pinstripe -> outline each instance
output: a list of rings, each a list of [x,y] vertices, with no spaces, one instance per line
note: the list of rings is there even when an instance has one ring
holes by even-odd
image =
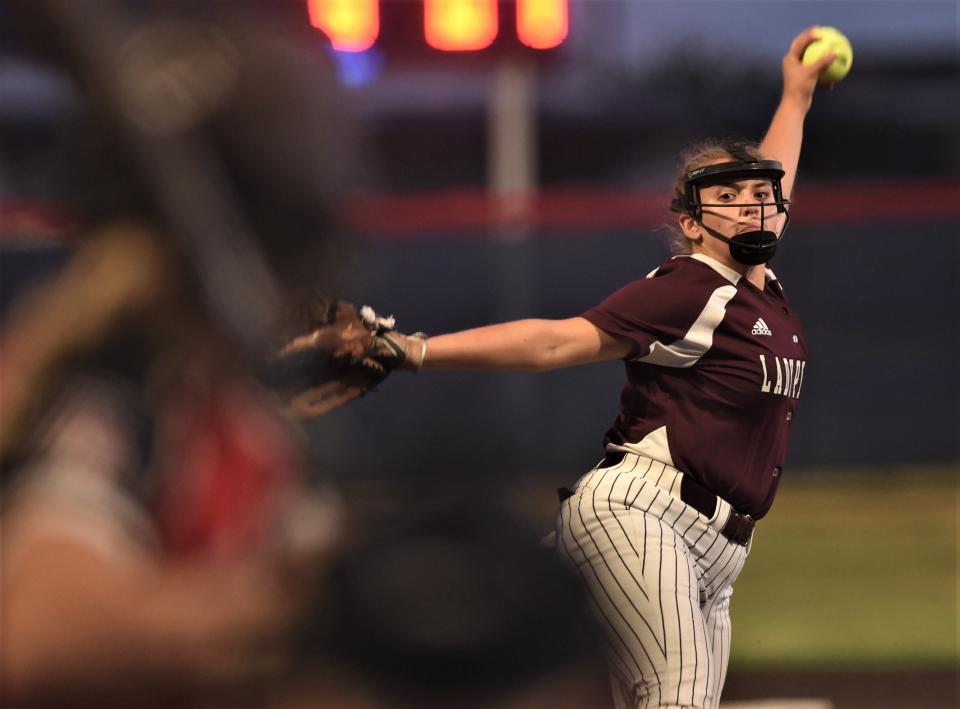
[[[707,616],[705,624],[705,644],[709,660],[707,667],[705,689],[705,706],[710,706],[712,697],[716,696],[713,690],[713,682],[712,678],[715,674],[715,667],[716,663],[715,658],[715,626],[711,627],[712,625]],[[709,636],[709,641],[706,637]]]
[[[647,542],[646,514],[644,517],[644,537],[642,547],[644,550],[644,562],[652,547]],[[664,671],[668,673],[669,669],[666,660],[667,656],[666,643],[666,638],[665,629],[663,629],[664,645],[661,649],[662,656],[664,657]],[[662,684],[658,675],[656,686],[657,688],[658,700],[662,699]],[[658,593],[658,599],[661,605],[661,611],[660,616],[662,621],[663,616],[662,611],[662,594]],[[658,584],[658,589],[662,588],[662,584]],[[656,549],[660,549],[660,545],[657,545]],[[660,494],[657,491],[655,498]]]
[[[666,508],[658,515],[657,520],[665,522],[664,517],[666,514],[677,500],[671,497]]]
[[[633,485],[637,479],[636,477],[632,477],[629,482],[627,489],[624,494],[624,499],[623,504],[625,507],[629,506],[627,501],[629,498]],[[642,488],[642,482],[641,485]]]
[[[654,491],[654,496],[650,503],[642,510],[645,515],[649,513],[654,503],[656,503],[662,491],[658,489]]]
[[[711,687],[714,698],[719,699],[726,673],[730,639],[729,626],[729,589],[725,589],[713,598],[707,613],[708,623],[713,626],[711,651],[714,660],[715,670]]]
[[[628,506],[633,507],[636,501],[646,485],[647,485],[649,481],[643,480],[643,483],[635,495],[633,500],[631,500]]]
[[[662,702],[705,709],[716,709],[727,669],[730,641],[729,604],[731,586],[743,568],[748,550],[724,538],[704,516],[678,498],[681,479],[676,469],[634,453],[635,458],[606,468],[596,468],[579,481],[575,494],[561,506],[558,529],[561,550],[578,566],[582,578],[590,590],[593,610],[606,628],[611,665],[620,694],[635,708],[659,706]],[[646,571],[647,561],[652,565],[649,577]]]
[[[719,655],[719,670],[717,674],[717,687],[715,695],[718,699],[721,694],[727,670],[727,663],[729,655],[731,637],[728,614],[724,612],[721,617],[721,647]]]
[[[711,529],[709,526],[705,526],[703,530],[697,538],[691,545],[691,549],[695,549],[699,544],[701,540]]]
[[[732,545],[728,541],[721,550],[719,554],[713,560],[704,572],[704,576],[711,576],[711,572],[716,565],[723,557],[725,552],[729,552],[729,557],[720,568],[724,568],[727,563],[729,563],[729,558],[735,557],[735,550]],[[717,538],[721,540],[721,537]]]
[[[608,652],[608,662],[619,664],[619,670],[618,674],[622,677],[624,681],[629,681],[632,674],[626,662],[621,656],[620,651],[615,647],[612,639],[609,634],[605,634],[605,641]],[[641,667],[622,638],[616,636],[623,648],[638,671],[642,672]],[[596,614],[602,619],[606,619],[602,609],[593,596],[588,594],[590,604]]]
[[[658,583],[657,588],[662,591],[658,593],[658,597],[660,612],[661,628],[663,636],[663,646],[662,651],[666,661],[669,656],[668,650],[665,617],[663,606],[663,579],[662,575],[663,569],[663,529],[661,525],[656,525],[659,537],[659,543],[656,547],[658,554]]]
[[[659,516],[659,519],[665,524],[670,527],[672,531],[676,531],[675,527],[677,519],[682,515],[686,506],[683,502],[672,496],[670,496],[669,504]],[[678,508],[678,512],[671,523],[667,518],[668,513],[673,509],[674,505]]]
[[[634,602],[625,591],[607,563],[605,558],[600,553],[600,549],[583,519],[581,505],[585,496],[580,494],[577,510],[584,529],[596,548],[598,554],[609,572],[611,577],[635,611],[650,631],[651,636],[661,653],[665,652],[659,642],[653,629],[637,608]],[[588,564],[597,580],[597,584],[602,590],[621,618],[636,638],[651,665],[652,661],[642,641],[636,631],[623,614],[619,607],[613,600],[607,588],[603,583],[593,564],[589,561],[589,557],[585,555]],[[622,560],[618,550],[618,557]],[[594,504],[594,515],[596,509]]]
[[[603,619],[611,649],[615,651],[609,637],[611,632],[618,639],[637,669],[638,673],[642,675],[643,671],[641,664],[632,651],[630,647],[620,634],[595,596],[591,592],[590,597],[599,614]],[[564,505],[568,511],[567,518],[570,539],[575,543],[586,565],[595,573],[585,551],[574,533],[572,525],[573,517],[569,499]],[[577,568],[587,587],[592,588],[581,564],[576,564]],[[569,546],[564,540],[563,546],[569,557]],[[627,664],[621,659],[625,668]]]
[[[716,686],[718,676],[720,671],[719,662],[721,644],[721,630],[718,625],[716,616],[714,615],[715,605],[715,598],[713,602],[709,603],[705,613],[709,638],[709,643],[707,648],[710,658],[708,692],[709,696],[712,700],[716,701],[718,697]]]
[[[695,591],[698,589],[695,571],[692,567],[688,565],[688,580],[691,590],[691,594],[688,598],[687,610],[690,618],[690,625],[694,650],[694,672],[692,681],[690,685],[690,705],[695,704],[698,691],[697,686],[701,679],[701,663],[706,664],[710,661],[705,657],[701,660],[701,655],[707,650],[704,628],[704,619],[700,609],[698,595]],[[700,636],[698,640],[698,631]]]
[[[609,658],[615,659],[622,669],[621,673],[623,681],[627,682],[631,681],[631,677],[644,675],[645,668],[633,653],[630,646],[619,633],[609,619],[602,606],[592,594],[588,594],[590,598],[592,607],[606,629],[605,638]],[[629,669],[627,660],[622,654],[626,652],[626,656],[636,669],[634,672]],[[589,580],[581,573],[584,583],[589,587]],[[614,639],[619,642],[619,649]]]
[[[666,465],[661,463],[662,467],[660,473],[656,481],[655,480],[655,485],[659,487],[663,476],[666,470]]]
[[[610,516],[615,519],[622,532],[625,539],[637,558],[640,559],[640,555],[629,536],[620,519],[620,515],[618,515],[614,512],[612,499],[614,490],[616,483],[621,477],[622,473],[618,473],[613,483],[610,487],[610,491],[607,499]],[[644,588],[642,583],[637,579],[629,565],[617,551],[617,555],[623,564],[628,574],[646,600],[649,600],[649,596]],[[597,515],[597,520],[610,542],[612,549],[617,550],[616,543],[599,515]],[[592,501],[594,506],[596,506],[596,488],[594,488]]]
[[[717,668],[714,677],[713,696],[718,697],[721,691],[724,675],[724,671],[722,658],[724,654],[725,640],[725,633],[722,618],[718,618],[716,622],[716,646],[714,650],[714,655]]]
[[[693,527],[700,519],[700,514],[695,510],[691,508],[689,511],[691,520],[689,525],[680,533],[685,540],[690,531]]]
[[[695,652],[694,663],[694,677],[691,685],[690,704],[695,705],[697,690],[697,683],[700,676],[700,653],[708,650],[706,641],[705,622],[697,601],[692,596],[689,600],[689,607]],[[688,565],[688,581],[691,589],[697,588],[697,581],[695,572],[692,566]],[[700,627],[703,635],[702,642],[697,642],[697,631]],[[703,659],[709,665],[708,658]],[[704,686],[704,695],[708,690]]]
[[[678,500],[678,498],[670,498],[674,501],[678,502],[678,511],[672,522],[667,522],[673,531],[676,532],[676,526],[682,516],[689,508],[686,504]],[[669,508],[663,512],[663,518],[666,523],[665,515]]]
[[[681,534],[685,539],[687,534],[688,534],[690,530],[698,520],[697,515],[691,515],[692,517],[690,524]]]
[[[643,531],[643,541],[645,552],[643,556],[641,573],[645,576],[645,567],[647,555],[646,550],[647,528],[647,514],[642,515]]]
[[[713,627],[713,637],[711,651],[714,662],[714,666],[713,681],[711,685],[711,693],[713,697],[719,697],[720,678],[722,674],[722,662],[721,662],[723,643],[723,634],[722,621],[717,614],[717,603],[713,602],[709,612]]]
[[[680,704],[680,692],[683,685],[683,669],[684,665],[683,658],[683,634],[680,619],[679,590],[679,564],[677,559],[675,559],[674,568],[674,597],[676,605],[677,619],[677,631],[679,646],[679,653],[680,659],[679,672],[677,680],[677,696],[676,703]]]
[[[738,566],[740,561],[740,555],[736,549],[733,548],[730,561],[715,575],[715,579],[723,576],[724,581],[715,585],[720,589],[725,588],[738,570]],[[732,568],[730,572],[726,573],[726,571],[732,564]]]
[[[608,507],[611,514],[617,522],[624,537],[633,551],[638,560],[642,560],[639,552],[632,541],[631,536],[624,527],[620,515],[615,514],[612,500],[614,488],[616,481],[615,479],[614,486],[611,486],[610,494],[608,496]],[[643,587],[639,580],[638,581],[628,567],[628,571],[646,600],[649,600],[649,596]],[[641,568],[641,576],[643,572]]]
[[[692,672],[685,683],[690,686],[691,702],[694,701],[696,678],[699,673],[700,654],[706,651],[706,646],[698,648],[696,628],[698,624],[702,625],[704,621],[697,602],[693,597],[693,593],[697,586],[696,576],[687,553],[675,546],[669,545],[663,549],[673,548],[674,575],[673,603],[676,614],[678,649],[675,657],[679,665],[679,672],[674,683],[676,687],[676,696],[675,703],[680,704],[683,691],[685,686],[684,677],[687,672]],[[679,567],[683,563],[687,572],[687,586],[683,605],[680,601]],[[693,664],[690,668],[690,660],[688,656],[692,647]],[[689,612],[684,622],[683,608]],[[690,629],[685,633],[684,628]]]
[[[644,548],[646,549],[647,528],[646,523],[646,514],[659,496],[659,490],[658,490],[650,504],[644,512],[643,520],[644,530]],[[642,568],[641,572],[644,577],[645,575],[645,565],[647,554],[644,552],[642,563]],[[640,491],[638,491],[638,497]]]
[[[594,595],[590,594],[594,606],[601,617],[607,630],[607,641],[612,653],[620,657],[610,637],[611,632],[618,639],[640,675],[643,671],[641,664],[632,651],[629,645],[622,637]],[[569,535],[578,548],[587,565],[590,566],[586,553],[577,539],[572,527],[573,516],[570,509],[571,505],[567,502]],[[580,563],[576,566],[588,588],[592,587]],[[626,662],[621,658],[620,660],[626,671]],[[564,541],[564,548],[569,550],[569,545]],[[629,672],[625,672],[625,677],[629,677]]]
[[[719,544],[723,544],[724,540],[720,534],[716,534],[714,540],[705,552],[697,557],[697,561],[698,563],[707,559],[710,555],[714,548]],[[710,531],[709,528],[704,532]]]
[[[602,553],[599,546],[587,527],[578,503],[578,513],[587,533],[597,550],[597,554],[602,560],[610,575],[625,598],[650,631],[658,648],[664,653],[663,648],[657,640],[655,632],[634,601],[624,588],[617,576],[610,567]],[[645,598],[649,600],[647,594],[630,570],[628,564],[607,532],[608,538],[611,542],[611,546],[617,557],[642,592]],[[596,497],[597,488],[593,488],[590,501],[594,517],[606,533],[601,517],[597,514]],[[632,630],[632,626],[624,617],[624,621]],[[585,496],[581,496],[580,501],[582,502]],[[638,636],[638,642],[642,642]]]

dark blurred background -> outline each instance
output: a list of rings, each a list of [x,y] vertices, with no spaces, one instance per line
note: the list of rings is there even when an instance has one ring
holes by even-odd
[[[937,560],[917,559],[944,591],[930,602],[936,642],[917,645],[920,660],[942,664],[956,661],[956,479],[960,425],[956,369],[960,198],[960,3],[935,0],[808,2],[570,0],[568,37],[559,47],[541,52],[521,47],[510,24],[514,2],[499,3],[502,33],[489,49],[465,54],[427,48],[421,33],[422,3],[382,1],[379,41],[364,52],[331,52],[368,143],[369,163],[355,211],[356,237],[339,270],[338,295],[397,316],[399,329],[433,334],[520,317],[567,317],[581,313],[618,287],[644,275],[668,256],[663,225],[671,220],[666,207],[683,145],[707,137],[761,137],[780,96],[780,60],[794,35],[811,24],[836,26],[850,38],[855,53],[851,75],[832,89],[819,89],[808,119],[791,228],[773,266],[804,322],[811,355],[783,491],[823,490],[824,471],[857,502],[859,489],[887,485],[878,500],[896,506],[901,487],[931,480],[934,526]],[[429,473],[474,480],[478,488],[504,483],[541,490],[571,482],[601,457],[601,439],[616,412],[623,368],[611,364],[541,375],[436,373],[393,376],[380,392],[311,425],[310,432],[325,472],[347,485],[369,477]],[[25,285],[57,269],[73,237],[61,147],[76,98],[67,80],[16,53],[12,17],[0,10],[4,48],[0,56],[0,303],[5,309]],[[737,650],[733,657],[763,663],[771,645]],[[538,498],[544,521],[549,524],[550,499]],[[895,632],[881,646],[897,647]]]
[[[761,136],[779,97],[779,60],[794,34],[813,23],[840,27],[856,49],[850,78],[815,97],[800,167],[794,223],[774,267],[804,319],[812,359],[790,457],[794,466],[954,462],[958,453],[958,392],[948,354],[956,343],[958,183],[960,160],[957,4],[952,2],[573,2],[568,41],[543,57],[495,48],[482,56],[404,54],[398,46],[368,58],[372,78],[354,91],[378,160],[372,186],[393,198],[365,203],[366,243],[346,287],[350,297],[398,314],[400,327],[435,333],[519,317],[565,317],[579,313],[621,285],[645,274],[667,256],[662,228],[671,218],[665,207],[683,145],[707,136]],[[600,439],[615,413],[622,368],[614,364],[541,376],[438,374],[390,381],[381,397],[343,413],[330,442],[347,437],[352,468],[440,459],[485,476],[545,467],[560,481],[578,473],[600,456]],[[495,208],[483,200],[499,188],[492,124],[506,65],[528,75],[532,118],[529,179],[541,189],[530,224],[500,229]],[[373,430],[384,445],[370,446],[354,432]]]

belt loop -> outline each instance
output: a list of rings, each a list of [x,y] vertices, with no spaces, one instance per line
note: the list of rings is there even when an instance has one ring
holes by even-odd
[[[718,496],[717,501],[716,509],[713,516],[709,521],[709,526],[718,532],[722,532],[729,519],[732,512],[732,506],[727,502]]]

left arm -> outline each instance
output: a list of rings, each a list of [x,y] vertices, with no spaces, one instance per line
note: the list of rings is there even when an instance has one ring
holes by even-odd
[[[803,122],[810,108],[819,73],[834,60],[836,54],[829,52],[816,63],[808,66],[801,63],[804,50],[816,39],[816,27],[804,31],[794,39],[782,62],[783,78],[783,95],[760,147],[761,154],[782,163],[785,173],[782,179],[783,197],[790,198],[795,181],[803,135]]]

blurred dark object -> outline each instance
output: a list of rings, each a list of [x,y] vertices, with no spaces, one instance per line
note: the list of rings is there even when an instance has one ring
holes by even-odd
[[[89,232],[121,219],[154,226],[142,233],[163,240],[162,251],[174,260],[179,282],[160,285],[204,303],[211,327],[227,335],[239,351],[256,363],[276,340],[289,306],[332,279],[340,229],[339,210],[357,163],[351,134],[330,69],[316,43],[300,44],[282,31],[289,8],[278,8],[281,17],[273,23],[263,3],[135,3],[47,1],[16,3],[17,17],[41,56],[51,57],[76,80],[82,97],[80,115],[69,141],[75,156],[68,162],[78,227]],[[88,333],[86,348],[96,348],[96,337]],[[84,356],[84,352],[63,352],[59,358]]]
[[[353,304],[317,294],[297,308],[283,345],[271,356],[263,369],[262,378],[285,399],[287,413],[298,420],[320,417],[371,391],[388,376],[389,370],[373,357],[375,338],[378,328],[377,316],[371,308],[362,308],[359,313]]]
[[[302,670],[328,663],[358,677],[385,698],[386,706],[492,706],[524,687],[547,678],[557,686],[565,686],[558,675],[586,682],[585,697],[598,685],[604,700],[609,692],[602,664],[602,642],[587,611],[586,600],[572,571],[546,550],[537,546],[532,535],[496,504],[478,493],[444,484],[401,490],[390,484],[381,493],[395,505],[394,512],[364,520],[360,539],[344,553],[314,606],[314,616],[301,621],[297,661]]]
[[[0,679],[4,703],[62,706],[183,705],[201,695],[216,701],[272,676],[283,663],[283,639],[298,608],[299,589],[322,572],[338,531],[335,501],[306,486],[302,438],[255,379],[256,366],[269,357],[288,309],[308,285],[313,293],[332,270],[318,259],[335,234],[353,153],[330,73],[313,52],[239,5],[170,3],[51,2],[17,3],[45,49],[75,78],[83,118],[74,134],[78,244],[65,270],[16,302],[2,333],[3,531],[0,619],[5,634]]]
[[[291,24],[270,17],[261,3],[134,3],[45,0],[18,6],[38,54],[52,59],[78,82],[85,99],[72,144],[70,194],[81,229],[95,226],[118,216],[147,220],[169,232],[195,272],[218,322],[249,349],[262,343],[276,317],[283,291],[315,284],[323,272],[317,264],[339,230],[338,210],[355,167],[349,123],[342,117],[334,80],[319,42],[297,43],[281,30]]]

